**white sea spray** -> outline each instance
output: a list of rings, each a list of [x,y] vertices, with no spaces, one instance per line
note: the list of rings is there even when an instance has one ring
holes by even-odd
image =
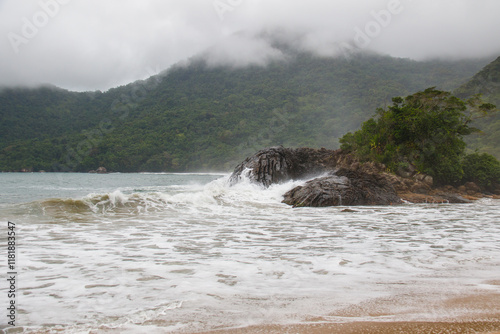
[[[464,205],[409,205],[351,208],[355,212],[343,212],[344,207],[326,208],[293,208],[282,203],[282,194],[303,181],[278,184],[266,189],[244,180],[230,188],[225,175],[124,174],[105,178],[96,175],[62,176],[80,179],[82,187],[54,186],[48,174],[46,182],[40,179],[37,188],[51,194],[27,203],[21,202],[0,206],[0,214],[18,222],[20,237],[20,272],[19,290],[23,324],[34,330],[53,328],[75,333],[103,329],[125,332],[199,330],[223,326],[242,326],[256,324],[301,322],[313,317],[322,317],[327,321],[440,320],[480,313],[482,309],[439,308],[440,302],[448,298],[481,292],[500,293],[498,281],[500,216],[497,200],[484,200]],[[17,184],[19,189],[26,189],[32,180]],[[57,193],[71,192],[72,196],[56,197]]]

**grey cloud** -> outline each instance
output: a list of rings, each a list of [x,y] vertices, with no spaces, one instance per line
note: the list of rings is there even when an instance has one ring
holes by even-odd
[[[451,57],[455,58],[489,56],[500,52],[500,21],[496,18],[500,9],[500,2],[496,0],[328,0],[297,1],[289,0],[192,0],[188,1],[168,0],[105,0],[0,0],[0,85],[10,85],[50,83],[66,88],[78,90],[106,89],[150,76],[152,68],[163,69],[201,53],[205,54],[209,63],[213,65],[228,64],[232,66],[261,65],[272,59],[280,59],[285,56],[272,45],[264,32],[275,34],[295,47],[327,56],[339,55],[347,45],[401,57],[420,59],[435,57]]]
[[[208,49],[203,55],[206,58],[208,65],[215,66],[228,65],[232,67],[242,67],[250,65],[264,65],[273,60],[285,59],[285,55],[278,49],[273,47],[268,41],[244,34],[234,34],[225,38]]]

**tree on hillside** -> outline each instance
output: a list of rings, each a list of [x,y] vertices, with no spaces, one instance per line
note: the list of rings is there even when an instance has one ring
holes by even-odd
[[[378,108],[376,117],[370,119],[363,124],[361,129],[353,133],[348,133],[340,139],[341,147],[346,150],[355,152],[361,159],[378,161],[385,164],[390,171],[396,171],[413,165],[419,172],[431,175],[440,183],[454,184],[460,182],[464,174],[461,162],[465,154],[465,147],[464,136],[480,131],[470,125],[473,120],[489,115],[497,108],[491,104],[482,102],[479,94],[465,101],[446,92],[437,90],[433,87],[403,98],[399,97],[393,98],[393,105],[386,109]]]

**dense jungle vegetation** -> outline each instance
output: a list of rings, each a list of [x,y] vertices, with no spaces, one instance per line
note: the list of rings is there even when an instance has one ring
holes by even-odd
[[[480,72],[473,76],[471,80],[454,91],[454,95],[461,98],[467,98],[480,93],[485,100],[500,107],[500,56],[497,59],[483,68]],[[482,131],[468,137],[466,141],[470,150],[478,150],[491,154],[500,160],[500,113],[496,113],[493,117],[478,120],[473,124]]]
[[[371,160],[385,164],[388,170],[395,172],[402,170],[415,170],[420,173],[432,175],[437,184],[449,184],[456,185],[470,181],[475,182],[484,189],[493,190],[500,182],[500,162],[488,153],[474,153],[466,155],[465,136],[481,131],[471,125],[476,121],[489,116],[496,111],[496,106],[482,101],[478,94],[463,101],[450,93],[431,88],[403,98],[399,97],[393,98],[393,104],[385,109],[379,108],[376,117],[364,122],[360,130],[344,135],[340,140],[343,149],[351,151],[363,160]]]
[[[273,62],[264,67],[253,66],[244,68],[210,67],[201,59],[194,59],[186,66],[175,66],[159,75],[105,92],[73,92],[50,86],[35,88],[5,88],[0,91],[0,170],[88,171],[104,165],[110,171],[128,172],[139,171],[178,171],[229,170],[246,157],[264,147],[278,145],[293,147],[305,146],[339,148],[338,138],[355,129],[372,116],[376,108],[389,105],[393,96],[405,96],[432,86],[448,91],[464,86],[462,94],[475,93],[477,87],[463,85],[492,60],[444,61],[437,60],[422,62],[370,54],[360,54],[347,58],[323,58],[297,52],[290,54],[287,60]],[[500,120],[488,124],[483,135],[473,138],[472,146],[491,153],[497,156],[500,139]],[[488,80],[498,80],[491,75],[479,83],[483,87],[488,86]]]

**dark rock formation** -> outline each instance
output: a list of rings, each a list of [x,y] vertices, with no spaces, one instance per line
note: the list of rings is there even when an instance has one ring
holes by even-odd
[[[448,186],[437,189],[433,188],[433,180],[430,176],[417,173],[411,166],[403,171],[407,177],[386,173],[384,165],[372,162],[361,163],[352,155],[340,150],[334,150],[303,148],[292,149],[279,146],[261,150],[238,165],[229,179],[232,185],[245,177],[254,182],[268,188],[272,184],[293,180],[317,178],[307,182],[302,186],[296,187],[285,194],[283,202],[295,206],[309,206],[316,207],[346,205],[388,205],[402,203],[403,201],[415,203],[469,203],[473,196],[481,197],[479,186],[472,183],[466,184],[461,191]]]
[[[417,174],[414,178],[418,181],[419,181],[429,186],[429,187],[433,187],[432,186],[434,182],[432,177],[428,175],[422,174]]]
[[[472,201],[464,198],[461,196],[457,194],[449,193],[439,193],[438,196],[446,200],[447,203],[454,204],[461,204],[472,203]]]
[[[405,201],[416,204],[426,203],[427,204],[459,204],[472,203],[472,201],[461,196],[461,195],[453,193],[443,192],[438,191],[431,195],[422,194],[414,193],[399,193],[398,195]]]
[[[481,188],[478,185],[473,182],[468,182],[464,185],[468,193],[473,194],[479,193],[481,192]]]
[[[390,181],[384,174],[380,173],[381,167],[372,163],[361,164],[351,156],[345,154],[340,150],[335,151],[323,149],[318,150],[307,148],[292,149],[281,147],[273,147],[258,152],[236,167],[230,178],[230,183],[235,185],[241,178],[246,177],[252,181],[267,187],[275,183],[285,182],[290,180],[305,179],[329,172],[329,176],[319,177],[308,182],[303,186],[296,187],[285,194],[283,202],[294,206],[312,206],[317,207],[343,205],[385,205],[402,203]]]
[[[369,174],[347,169],[339,169],[331,175],[314,179],[308,182],[303,186],[299,186],[291,190],[285,194],[283,202],[295,207],[300,206],[320,207],[346,205],[389,205],[402,203],[400,198],[396,193],[392,185],[387,179],[380,175],[374,174]]]
[[[104,167],[100,167],[95,171],[100,174],[104,174],[107,173],[107,169]]]
[[[93,173],[93,174],[97,173],[100,174],[104,174],[108,173],[106,168],[104,167],[100,167],[96,170],[91,170],[87,172],[89,173]]]
[[[254,155],[248,158],[236,167],[230,178],[230,183],[235,184],[243,177],[247,177],[252,181],[262,185],[268,187],[272,184],[311,177],[326,172],[331,164],[337,151],[322,149],[318,150],[307,148],[302,148],[294,149],[281,147],[273,147],[259,151]]]
[[[352,199],[355,195],[352,189],[351,184],[348,178],[334,175],[321,177],[307,182],[304,186],[298,186],[285,193],[283,203],[291,205],[295,207],[307,206],[314,207],[319,207],[345,205],[351,205]]]

